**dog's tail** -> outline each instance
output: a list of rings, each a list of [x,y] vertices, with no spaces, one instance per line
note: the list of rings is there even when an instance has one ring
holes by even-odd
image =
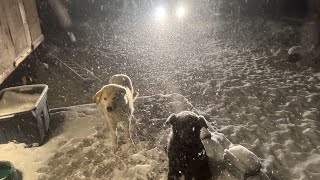
[[[134,93],[133,91],[133,101],[134,103],[137,98],[139,94],[139,93],[135,91]]]

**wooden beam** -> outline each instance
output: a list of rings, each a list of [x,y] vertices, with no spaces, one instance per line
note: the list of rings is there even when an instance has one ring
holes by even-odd
[[[24,51],[28,46],[27,40],[24,27],[23,22],[20,11],[19,6],[19,4],[17,0],[5,0],[2,5],[4,5],[7,19],[9,26],[10,32],[15,49],[16,53],[17,54],[18,54]]]
[[[31,36],[28,23],[27,20],[26,14],[23,2],[21,1],[23,0],[18,0],[20,13],[21,15],[23,26],[24,26],[25,34],[28,46],[31,46],[32,45]]]
[[[22,0],[24,7],[27,21],[30,31],[31,36],[31,40],[35,45],[35,41],[37,41],[42,35],[43,37],[40,25],[40,21],[38,16],[36,4],[35,0]]]

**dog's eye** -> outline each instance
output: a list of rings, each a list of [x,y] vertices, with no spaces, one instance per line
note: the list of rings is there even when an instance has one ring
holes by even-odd
[[[107,100],[107,98],[102,98],[105,100]]]

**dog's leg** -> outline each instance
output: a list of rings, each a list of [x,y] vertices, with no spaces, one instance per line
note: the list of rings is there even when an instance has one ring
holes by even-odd
[[[135,143],[132,138],[131,134],[130,133],[131,126],[131,122],[127,123],[129,124],[128,133],[129,137],[134,148],[138,148],[137,147]]]
[[[103,107],[102,112],[106,117],[106,119],[109,129],[110,132],[109,133],[111,141],[112,150],[114,154],[115,154],[118,148],[117,135],[117,123],[114,119],[111,114],[107,113],[105,109]]]
[[[111,143],[113,152],[116,153],[117,149],[118,149],[117,134],[117,123],[115,122],[110,118],[108,118],[107,121],[109,127],[110,133]]]
[[[167,180],[179,180],[181,176],[181,174],[178,169],[175,168],[177,167],[171,167],[170,165],[170,161],[169,163],[169,170]]]
[[[130,132],[130,124],[132,123],[128,122],[126,122],[124,123],[125,133],[125,138],[127,142],[127,143],[131,143],[133,146],[134,147],[136,148],[136,146],[134,142],[131,137]]]
[[[192,180],[193,178],[191,173],[187,171],[186,173],[185,171],[184,178],[186,180]],[[194,179],[197,180],[206,180],[204,179]]]

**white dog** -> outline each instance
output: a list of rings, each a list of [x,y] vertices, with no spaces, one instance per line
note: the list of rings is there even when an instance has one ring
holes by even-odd
[[[133,103],[137,96],[137,93],[133,94],[132,82],[128,76],[124,75],[116,75],[110,78],[110,82],[113,84],[109,84],[103,87],[94,95],[93,99],[96,104],[100,105],[102,112],[106,115],[108,124],[110,131],[113,151],[116,152],[118,148],[117,135],[117,127],[118,123],[122,122],[125,129],[125,138],[128,144],[129,140],[135,148],[135,145],[130,135],[130,128],[131,120],[134,109]]]

